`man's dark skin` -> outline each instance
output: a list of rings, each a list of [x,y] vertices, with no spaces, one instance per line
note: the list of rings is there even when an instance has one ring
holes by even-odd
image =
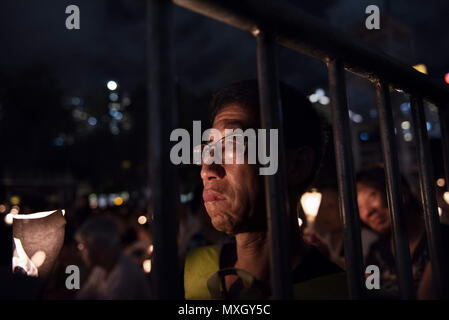
[[[236,258],[225,262],[225,267],[232,267],[245,270],[265,285],[270,292],[270,245],[266,222],[266,214],[263,176],[259,175],[259,165],[246,163],[244,164],[202,164],[201,176],[204,187],[203,197],[206,209],[213,225],[216,229],[231,235],[235,235],[236,243]],[[291,263],[292,270],[301,263],[303,254],[303,243],[297,221],[296,208],[303,184],[310,174],[315,155],[311,148],[304,147],[299,149],[286,151],[286,170],[288,182],[289,198],[289,204]],[[224,137],[225,129],[248,128],[260,128],[258,118],[248,109],[235,104],[230,104],[224,106],[216,115],[213,122],[213,128],[218,129]],[[225,280],[227,290],[238,291],[243,286],[236,276],[227,276]],[[280,170],[282,164],[278,164]]]

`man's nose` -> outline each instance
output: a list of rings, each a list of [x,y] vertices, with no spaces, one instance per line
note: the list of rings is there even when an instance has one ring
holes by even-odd
[[[210,180],[221,179],[225,176],[225,169],[221,165],[213,163],[211,164],[204,164],[203,162],[201,172],[201,179],[205,182]]]

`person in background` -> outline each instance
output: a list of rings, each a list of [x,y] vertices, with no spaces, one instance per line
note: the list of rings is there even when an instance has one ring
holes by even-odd
[[[391,230],[390,212],[387,204],[384,168],[376,167],[359,172],[357,176],[357,199],[361,221],[379,235],[379,239],[372,244],[366,259],[366,265],[375,265],[379,267],[381,275],[381,287],[392,295],[399,296],[398,278],[393,250],[393,241]],[[412,193],[406,180],[401,175],[401,189],[403,203],[402,208],[404,215],[408,237],[414,284],[419,299],[436,299],[435,286],[432,280],[432,273],[422,211],[420,204]],[[449,241],[449,231],[446,225],[441,224],[441,228],[446,255],[448,254],[447,245]]]
[[[109,218],[99,216],[87,220],[76,232],[75,237],[83,261],[89,266],[93,268],[86,282],[82,284],[80,289],[77,294],[76,299],[114,300],[117,299],[150,299],[152,296],[148,282],[144,274],[130,258],[122,252],[120,245],[120,239],[116,224]]]
[[[317,189],[322,193],[322,198],[316,218],[314,222],[313,230],[307,227],[303,230],[303,237],[305,241],[319,249],[321,253],[328,257],[330,260],[338,265],[343,269],[345,269],[344,243],[343,224],[340,215],[339,209],[338,192],[337,186],[326,184]],[[373,231],[362,226],[361,235],[363,254],[365,259],[371,245],[378,237]]]

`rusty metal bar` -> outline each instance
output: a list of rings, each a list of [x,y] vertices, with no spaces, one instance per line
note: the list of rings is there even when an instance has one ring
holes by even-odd
[[[173,128],[173,122],[175,111],[174,102],[172,34],[173,30],[172,14],[173,8],[172,2],[161,0],[148,0],[147,5],[148,42],[149,102],[149,128],[151,156],[149,166],[151,178],[154,224],[154,259],[153,268],[155,284],[156,298],[161,299],[182,299],[180,272],[178,265],[176,204],[179,199],[175,182],[175,169],[170,160],[170,133]]]
[[[282,116],[277,69],[276,43],[271,34],[261,31],[257,36],[257,59],[260,107],[262,128],[267,129],[278,129],[278,158],[279,164],[277,173],[265,176],[265,188],[267,215],[271,247],[271,270],[272,296],[276,299],[293,299],[293,293],[291,279],[291,255],[289,241],[288,214],[288,202],[287,198],[284,159],[285,155],[284,150],[282,127]],[[267,150],[271,150],[268,145]]]
[[[396,266],[398,273],[398,281],[401,293],[403,299],[416,299],[416,295],[414,287],[409,247],[409,243],[402,204],[402,200],[400,186],[400,176],[398,164],[396,141],[395,140],[393,115],[391,105],[389,88],[387,83],[380,81],[377,85],[377,102],[379,113],[379,120],[383,157],[384,159],[387,197],[392,227],[392,234],[396,253],[395,258]]]
[[[432,80],[427,76],[415,70],[410,66],[378,51],[373,50],[351,38],[346,34],[321,20],[312,17],[293,5],[281,0],[274,1],[270,0],[241,0],[237,1],[221,0],[171,0],[178,5],[251,33],[262,25],[274,32],[277,42],[286,47],[320,59],[324,61],[329,58],[337,58],[344,61],[344,67],[348,70],[371,80],[382,78],[394,88],[410,93],[417,94],[435,103],[449,102],[449,89],[441,84]]]
[[[349,120],[349,112],[347,104],[344,64],[338,60],[329,60],[328,65],[330,94],[332,109],[332,123],[334,135],[334,143],[336,159],[336,164],[339,193],[340,213],[342,218],[344,229],[344,243],[346,266],[348,277],[348,286],[351,299],[362,299],[364,296],[363,277],[364,279],[361,240],[361,228],[356,196],[355,179],[351,144]]]
[[[441,298],[448,298],[448,292],[447,257],[444,256],[439,217],[437,209],[437,204],[435,192],[435,187],[433,175],[433,169],[429,143],[427,135],[427,130],[423,102],[422,97],[410,96],[411,106],[411,111],[414,135],[416,139],[416,147],[419,170],[420,188],[420,193],[424,211],[425,226],[432,268],[432,278],[438,293]]]

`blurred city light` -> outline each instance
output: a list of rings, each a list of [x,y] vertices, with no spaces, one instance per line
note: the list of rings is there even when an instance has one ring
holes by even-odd
[[[117,111],[114,116],[115,119],[117,120],[121,120],[123,118],[123,114],[121,112]]]
[[[78,106],[82,104],[82,99],[78,97],[72,97],[71,99],[71,103],[74,105]]]
[[[15,195],[10,198],[10,202],[12,205],[16,205],[20,204],[20,197],[16,195]]]
[[[405,130],[411,129],[410,128],[410,122],[408,121],[403,121],[401,124],[401,128]]]
[[[180,194],[180,202],[182,203],[186,203],[192,200],[194,196],[194,193],[192,192],[185,194]]]
[[[438,211],[440,218],[442,215],[442,208],[440,207],[438,207]]]
[[[121,165],[123,169],[129,169],[131,166],[131,161],[127,160],[123,160]]]
[[[363,141],[368,141],[369,139],[369,134],[366,132],[361,132],[360,135],[360,139]]]
[[[326,105],[330,103],[330,101],[329,97],[325,96],[324,96],[319,99],[319,103],[323,105]]]
[[[401,111],[404,113],[408,113],[410,110],[410,104],[409,102],[405,102],[401,104],[400,107]]]
[[[54,145],[60,147],[58,146],[62,146],[64,141],[64,139],[62,137],[58,137],[54,139]]]
[[[129,193],[126,191],[125,191],[121,193],[121,196],[124,202],[128,201],[129,199]]]
[[[102,209],[106,208],[107,204],[107,200],[106,195],[102,194],[98,197],[98,206]]]
[[[321,88],[317,88],[314,94],[309,95],[309,100],[311,103],[315,103],[318,102],[323,105],[326,105],[330,103],[330,98],[325,95],[325,91]]]
[[[361,123],[363,120],[363,119],[362,115],[356,113],[351,110],[347,111],[349,112],[349,116],[352,121],[357,123]]]
[[[110,130],[112,134],[117,135],[121,132],[120,131],[119,129],[116,125],[112,125],[111,127],[110,125]]]
[[[146,217],[142,215],[143,216],[139,216],[138,219],[138,223],[142,225],[146,223],[147,222],[147,218]]]
[[[361,123],[363,121],[363,117],[359,114],[354,114],[353,119],[353,121],[357,123]]]
[[[405,133],[404,136],[404,140],[408,142],[410,142],[413,138],[412,134],[410,133]]]
[[[0,213],[4,213],[6,210],[6,206],[3,204],[1,204],[0,207]]]
[[[314,94],[311,94],[309,97],[309,101],[313,103],[316,103],[318,101],[318,97]]]
[[[119,206],[123,204],[123,199],[119,196],[118,196],[114,198],[114,204],[115,206]]]
[[[443,178],[438,178],[436,184],[437,182],[437,186],[442,187],[444,187],[445,183],[445,179]]]
[[[89,204],[90,208],[95,209],[98,207],[98,199],[96,194],[90,194],[88,198],[89,200]]]
[[[118,85],[115,81],[111,80],[107,82],[107,88],[112,91],[116,90],[118,86]]]
[[[449,84],[449,72],[445,74],[444,79],[447,84]]]
[[[301,227],[303,223],[302,219],[300,218],[298,218],[298,226]]]
[[[418,64],[412,67],[414,68],[414,69],[424,74],[428,74],[427,70],[426,65],[422,64]]]
[[[89,117],[88,121],[89,125],[94,126],[97,124],[97,119],[94,117]]]
[[[118,100],[118,94],[114,92],[109,95],[109,99],[114,102]]]

